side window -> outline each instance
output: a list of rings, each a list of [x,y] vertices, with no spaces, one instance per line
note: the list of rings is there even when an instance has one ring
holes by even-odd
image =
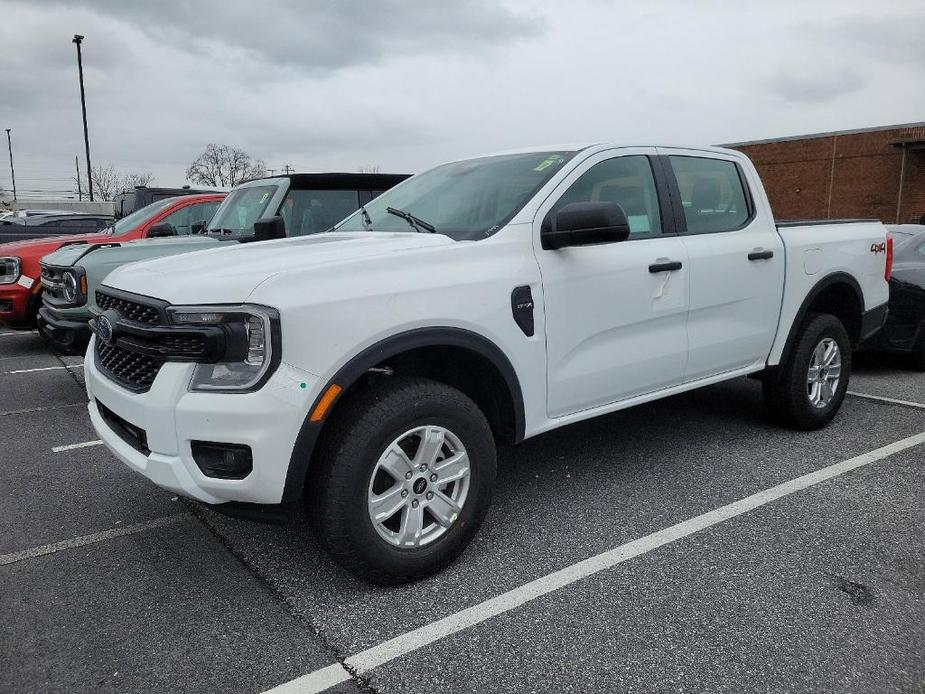
[[[282,203],[278,214],[283,217],[288,236],[298,236],[314,234],[326,231],[358,209],[358,190],[308,190],[290,189]]]
[[[925,256],[925,243],[922,243],[917,249],[917,251],[920,255]]]
[[[745,191],[734,162],[726,160],[684,156],[669,156],[670,161],[679,189],[688,232],[693,233],[707,233],[729,231],[739,228],[748,220],[749,212]]]
[[[596,164],[571,185],[552,208],[552,213],[571,203],[580,202],[606,201],[618,203],[626,214],[630,227],[630,238],[643,238],[660,234],[662,230],[657,191],[648,157],[640,155],[613,158]]]
[[[189,235],[191,232],[191,227],[190,216],[191,210],[194,206],[190,205],[175,211],[160,221],[155,225],[169,224],[173,227],[177,235]]]
[[[190,233],[202,233],[208,224],[214,214],[220,203],[216,201],[197,204],[188,207],[189,215]]]

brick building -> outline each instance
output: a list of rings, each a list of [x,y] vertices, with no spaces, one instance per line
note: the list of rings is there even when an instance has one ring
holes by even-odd
[[[729,144],[724,146],[741,151],[751,158],[763,179],[775,216],[784,219],[873,218],[888,223],[917,223],[925,216],[925,122],[914,123]]]

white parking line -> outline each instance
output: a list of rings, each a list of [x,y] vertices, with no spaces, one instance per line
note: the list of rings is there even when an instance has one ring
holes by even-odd
[[[0,566],[54,553],[62,550],[80,547],[114,538],[137,533],[147,530],[168,525],[192,518],[190,514],[182,513],[160,518],[150,521],[112,529],[88,535],[81,536],[16,552],[0,555]]]
[[[925,409],[925,404],[880,396],[851,391],[847,391],[847,394],[856,397],[889,403],[899,405],[917,408]]]
[[[0,337],[19,336],[34,336],[38,334],[36,331],[13,331],[11,332],[0,332]]]
[[[764,490],[750,496],[635,540],[552,573],[432,623],[398,636],[345,659],[343,665],[336,663],[269,690],[264,694],[316,694],[349,679],[352,672],[361,674],[495,616],[505,613],[535,599],[651,551],[790,495],[925,442],[925,431]]]
[[[60,446],[54,447],[52,448],[52,452],[57,453],[75,449],[83,448],[101,445],[103,444],[102,440],[93,440],[84,442]]]
[[[5,375],[29,373],[46,371],[68,369],[78,369],[83,368],[83,364],[76,364],[74,365],[55,366],[26,369],[13,370],[0,373],[0,375]]]

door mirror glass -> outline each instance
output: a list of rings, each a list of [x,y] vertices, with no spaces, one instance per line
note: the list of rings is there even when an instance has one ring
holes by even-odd
[[[168,237],[177,236],[175,228],[170,223],[159,223],[148,230],[147,238]]]
[[[541,229],[541,237],[542,247],[548,251],[566,247],[618,242],[626,240],[630,233],[630,226],[623,208],[615,202],[574,202],[566,205],[556,211],[551,211],[544,220]]]
[[[284,220],[282,216],[277,215],[272,217],[265,217],[256,221],[253,223],[254,233],[254,241],[261,241],[286,238],[286,228]]]

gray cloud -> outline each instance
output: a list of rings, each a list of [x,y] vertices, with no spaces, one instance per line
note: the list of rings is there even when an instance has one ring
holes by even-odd
[[[344,0],[333,2],[305,2],[293,0],[271,3],[230,3],[223,0],[192,2],[185,0],[101,0],[77,3],[97,13],[132,24],[159,41],[219,60],[230,53],[247,52],[249,57],[310,72],[335,69],[411,55],[478,52],[487,46],[507,44],[513,40],[538,36],[545,30],[542,18],[530,13],[512,11],[495,0],[476,0],[412,2],[401,0]]]
[[[771,93],[790,102],[801,103],[824,103],[859,91],[868,83],[869,79],[847,66],[840,69],[820,69],[812,65],[798,64],[786,69],[782,69],[764,83]]]
[[[887,8],[843,0],[764,3],[692,3],[679,0],[648,0],[636,3],[595,0],[484,0],[261,2],[204,0],[200,2],[117,0],[5,0],[0,15],[0,127],[12,127],[18,177],[59,186],[68,179],[83,149],[73,32],[87,35],[84,51],[92,155],[97,163],[154,171],[158,184],[180,184],[186,166],[208,142],[235,144],[277,168],[287,163],[305,170],[354,170],[362,164],[379,164],[384,170],[417,171],[449,158],[551,142],[605,141],[703,143],[724,142],[917,120],[925,110],[925,91],[910,87],[922,78],[920,28],[925,22],[922,0],[891,0]],[[0,188],[10,185],[5,158],[0,158]]]

